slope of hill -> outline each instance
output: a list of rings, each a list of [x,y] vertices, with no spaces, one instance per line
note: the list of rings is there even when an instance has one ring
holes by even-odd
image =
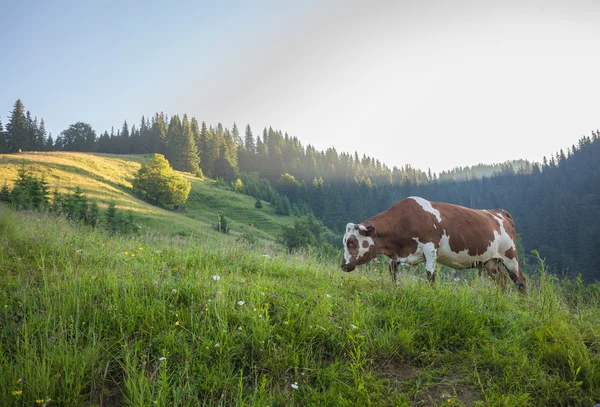
[[[529,296],[521,296],[511,288],[502,293],[487,279],[461,273],[459,282],[443,272],[434,288],[410,272],[401,275],[398,287],[391,284],[385,264],[371,265],[345,275],[337,265],[300,255],[275,254],[227,244],[212,248],[193,240],[180,239],[158,236],[112,237],[100,230],[91,231],[40,213],[13,212],[0,203],[0,406],[42,405],[129,406],[416,406],[591,406],[600,399],[600,285],[587,286],[574,282],[559,283],[541,269],[529,278]]]
[[[160,229],[164,233],[166,225],[172,235],[196,235],[208,237],[213,236],[212,225],[217,223],[217,212],[221,211],[230,219],[233,235],[254,226],[255,233],[262,238],[273,239],[277,236],[283,225],[290,225],[294,218],[275,215],[275,210],[266,204],[259,210],[254,207],[255,200],[250,197],[217,187],[213,181],[200,179],[187,174],[183,174],[192,182],[192,187],[185,211],[176,213],[153,206],[131,195],[131,183],[142,162],[149,159],[150,155],[119,155],[64,152],[51,152],[35,153],[0,155],[0,186],[6,182],[11,183],[16,179],[18,168],[24,163],[34,174],[44,177],[51,190],[55,188],[62,192],[72,191],[76,186],[80,187],[87,196],[105,205],[114,201],[119,209],[133,211],[138,222],[149,231]]]

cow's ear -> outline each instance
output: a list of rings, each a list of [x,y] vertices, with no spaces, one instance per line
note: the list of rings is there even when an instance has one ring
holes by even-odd
[[[372,225],[364,226],[366,225],[359,224],[358,227],[359,232],[361,235],[369,237],[374,235],[375,231],[375,227]]]

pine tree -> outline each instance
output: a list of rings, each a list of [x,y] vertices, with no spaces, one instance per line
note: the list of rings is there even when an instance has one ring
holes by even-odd
[[[47,138],[45,141],[45,147],[46,151],[53,151],[56,149],[53,138],[51,133],[49,133]]]
[[[36,134],[35,143],[35,149],[39,151],[43,151],[47,150],[47,144],[46,146],[47,138],[44,119],[41,119],[39,127],[37,130]]]
[[[13,109],[10,113],[9,121],[6,127],[6,136],[7,152],[12,153],[25,150],[27,141],[27,131],[26,120],[24,111],[24,107],[20,99],[15,102]]]
[[[169,125],[168,138],[167,158],[173,168],[182,171],[189,172],[195,174],[199,172],[197,149],[192,133],[190,124],[186,114],[183,117],[183,122],[180,121],[179,116],[176,115],[171,118]]]
[[[161,112],[160,114],[156,113],[154,117],[151,129],[150,143],[150,152],[165,155],[167,150],[168,140],[167,136],[168,132],[168,127],[166,123],[165,115]]]
[[[34,147],[36,135],[36,122],[32,119],[30,111],[27,111],[25,120],[26,124],[26,138],[25,147],[21,149],[24,151],[30,151],[35,149]]]
[[[197,149],[198,163],[197,163],[199,168],[198,171],[200,176],[202,176],[200,166],[201,168],[201,134],[198,122],[196,118],[192,117],[190,124],[192,135],[196,145]]]
[[[121,135],[121,142],[120,153],[123,154],[127,154],[131,153],[130,136],[127,121],[125,120],[122,127],[120,135]]]
[[[228,181],[233,181],[236,177],[236,169],[228,158],[225,144],[222,143],[218,159],[215,161],[214,170],[214,177],[224,179]]]
[[[6,134],[3,127],[1,120],[0,121],[0,154],[4,154],[8,152],[7,147],[6,138]]]
[[[200,135],[200,142],[198,146],[199,153],[200,159],[200,166],[204,174],[209,174],[207,175],[212,176],[212,171],[215,161],[217,157],[212,155],[210,148],[212,144],[213,135],[211,131],[207,127],[206,123],[202,122],[201,126]]]
[[[236,123],[234,122],[232,129],[232,132],[231,132],[234,144],[236,148],[243,143],[239,134],[239,130]]]

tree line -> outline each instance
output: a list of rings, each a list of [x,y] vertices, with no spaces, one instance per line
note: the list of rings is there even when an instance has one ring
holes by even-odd
[[[98,138],[91,126],[80,122],[70,126],[54,140],[45,134],[40,122],[25,112],[21,102],[17,100],[3,132],[0,122],[0,152],[13,152],[41,146],[40,150],[82,151],[125,154],[162,153],[175,169],[222,180],[222,184],[233,188],[238,177],[241,182],[234,189],[276,206],[281,214],[312,214],[334,232],[341,232],[347,222],[361,221],[389,208],[396,201],[411,195],[478,208],[504,208],[513,214],[526,252],[536,248],[558,270],[582,274],[588,280],[599,278],[600,234],[600,146],[598,131],[581,138],[577,144],[558,152],[542,162],[516,161],[493,165],[456,168],[438,175],[407,166],[390,168],[374,158],[354,153],[339,152],[333,147],[320,151],[279,130],[267,128],[257,135],[247,125],[242,135],[235,123],[230,129],[221,124],[209,125],[192,117],[157,113],[149,118],[142,117],[139,126],[130,126],[125,121],[119,130],[104,131]]]

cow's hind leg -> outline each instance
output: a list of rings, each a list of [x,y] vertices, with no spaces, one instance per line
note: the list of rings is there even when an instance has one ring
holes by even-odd
[[[513,259],[507,258],[502,259],[502,263],[506,268],[512,281],[513,281],[518,289],[522,294],[526,294],[527,291],[526,286],[526,280],[525,276],[521,272],[517,257],[511,258]]]
[[[389,268],[393,283],[394,283],[395,286],[397,281],[397,277],[398,267],[399,265],[397,261],[393,259],[390,259],[389,266]]]
[[[494,281],[502,290],[506,290],[506,278],[503,272],[499,267],[500,259],[489,259],[484,265],[485,269]]]

